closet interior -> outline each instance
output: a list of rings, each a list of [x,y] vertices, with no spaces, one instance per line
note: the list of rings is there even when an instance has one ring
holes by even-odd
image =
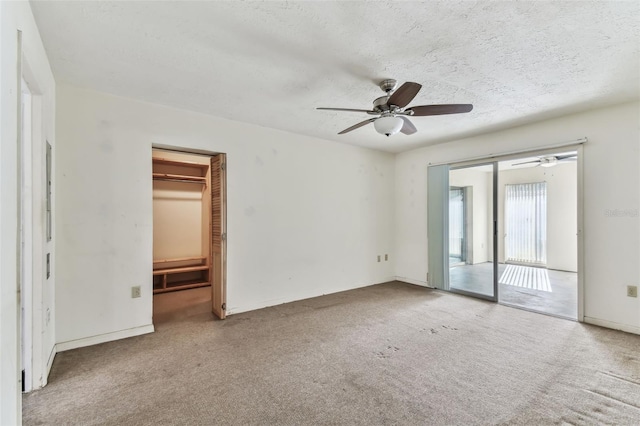
[[[211,157],[153,150],[153,290],[154,294],[201,287],[210,286],[212,275],[211,248]]]

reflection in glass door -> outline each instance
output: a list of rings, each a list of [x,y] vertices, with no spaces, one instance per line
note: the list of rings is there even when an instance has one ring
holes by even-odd
[[[464,196],[465,188],[457,187],[450,187],[449,194],[449,266],[458,265],[463,265],[466,260],[466,246],[465,236],[466,232],[465,225],[465,208],[466,200]]]
[[[448,208],[449,236],[449,290],[496,301],[497,296],[497,250],[496,231],[497,219],[496,214],[497,192],[497,162],[470,167],[449,169],[449,204]]]

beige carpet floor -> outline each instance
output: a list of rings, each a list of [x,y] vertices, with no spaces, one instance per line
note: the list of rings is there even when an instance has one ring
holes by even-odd
[[[159,325],[156,333],[57,354],[47,388],[23,396],[24,423],[28,425],[47,424],[163,425],[256,424],[300,425],[305,424],[446,424],[450,425],[499,424],[609,424],[640,425],[640,337],[398,282],[383,284],[236,315],[224,321],[214,321],[209,313],[199,313]]]

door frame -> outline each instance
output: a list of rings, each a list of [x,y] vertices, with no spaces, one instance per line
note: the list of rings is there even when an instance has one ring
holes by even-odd
[[[21,379],[24,392],[40,388],[46,385],[55,350],[50,354],[44,354],[44,335],[46,327],[50,327],[51,314],[49,310],[44,311],[45,286],[52,277],[52,265],[46,263],[53,252],[52,230],[53,222],[46,223],[50,220],[52,195],[46,169],[51,175],[53,164],[47,164],[47,151],[51,145],[45,136],[43,116],[43,94],[40,84],[20,47],[19,51],[18,89],[18,168],[17,172],[18,206],[18,244],[17,248],[18,310],[19,319],[20,365],[24,375]],[[24,107],[28,120],[24,125],[28,127],[23,135],[23,93],[26,89],[29,95],[28,102]]]
[[[18,274],[20,301],[21,330],[20,328],[21,350],[22,390],[27,393],[33,386],[33,339],[34,277],[33,273],[34,261],[33,257],[36,237],[33,225],[34,220],[33,173],[32,151],[34,146],[32,95],[29,85],[22,76],[19,95],[21,100],[19,148],[19,175],[18,179],[19,201],[19,242],[20,246],[18,253],[20,268]]]
[[[588,138],[581,138],[576,140],[568,142],[545,146],[537,148],[525,149],[497,154],[489,154],[482,156],[473,158],[449,161],[429,163],[428,166],[436,166],[447,165],[451,169],[477,165],[489,162],[498,162],[517,159],[526,156],[537,156],[552,155],[562,149],[577,151],[577,243],[578,247],[577,260],[578,264],[577,289],[577,322],[584,322],[584,312],[585,308],[584,299],[585,280],[584,271],[585,268],[584,259],[584,145],[588,142]],[[447,277],[446,287],[448,287],[448,275]],[[448,223],[443,223],[448,228]],[[494,245],[494,251],[498,246]],[[494,256],[497,260],[497,252]],[[493,179],[497,179],[496,175]],[[495,186],[497,189],[497,182]]]
[[[224,236],[221,247],[221,274],[219,294],[221,295],[221,304],[224,308],[220,316],[218,311],[214,313],[221,319],[226,318],[227,296],[227,223],[226,219],[227,215],[227,195],[228,191],[227,178],[227,167],[228,157],[227,153],[169,145],[152,143],[149,155],[149,159],[153,159],[153,150],[155,149],[184,154],[207,156],[211,158],[220,155],[224,162],[224,169],[221,183],[223,192],[223,197],[221,205],[222,221],[222,232]],[[212,303],[216,300],[214,297],[214,277],[210,274],[211,287],[212,291]],[[211,240],[210,255],[210,259],[213,259],[213,243]],[[153,310],[153,290],[152,292],[152,312]],[[151,191],[151,199],[153,196],[153,188]],[[150,269],[154,269],[152,264]],[[150,160],[149,164],[153,164]],[[150,177],[153,174],[149,173]]]

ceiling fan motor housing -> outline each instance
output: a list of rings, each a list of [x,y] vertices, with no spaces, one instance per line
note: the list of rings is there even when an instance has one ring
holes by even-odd
[[[384,112],[389,111],[389,107],[387,103],[389,96],[383,96],[378,98],[373,101],[373,110],[380,113]]]
[[[386,80],[381,81],[379,85],[379,86],[382,90],[388,94],[397,88],[397,81],[394,79],[384,79]]]
[[[378,98],[373,101],[373,110],[379,113],[390,111],[390,106],[388,105],[388,101],[391,94],[397,87],[397,81],[394,79],[385,79],[379,83],[379,87],[386,93],[386,95]]]

